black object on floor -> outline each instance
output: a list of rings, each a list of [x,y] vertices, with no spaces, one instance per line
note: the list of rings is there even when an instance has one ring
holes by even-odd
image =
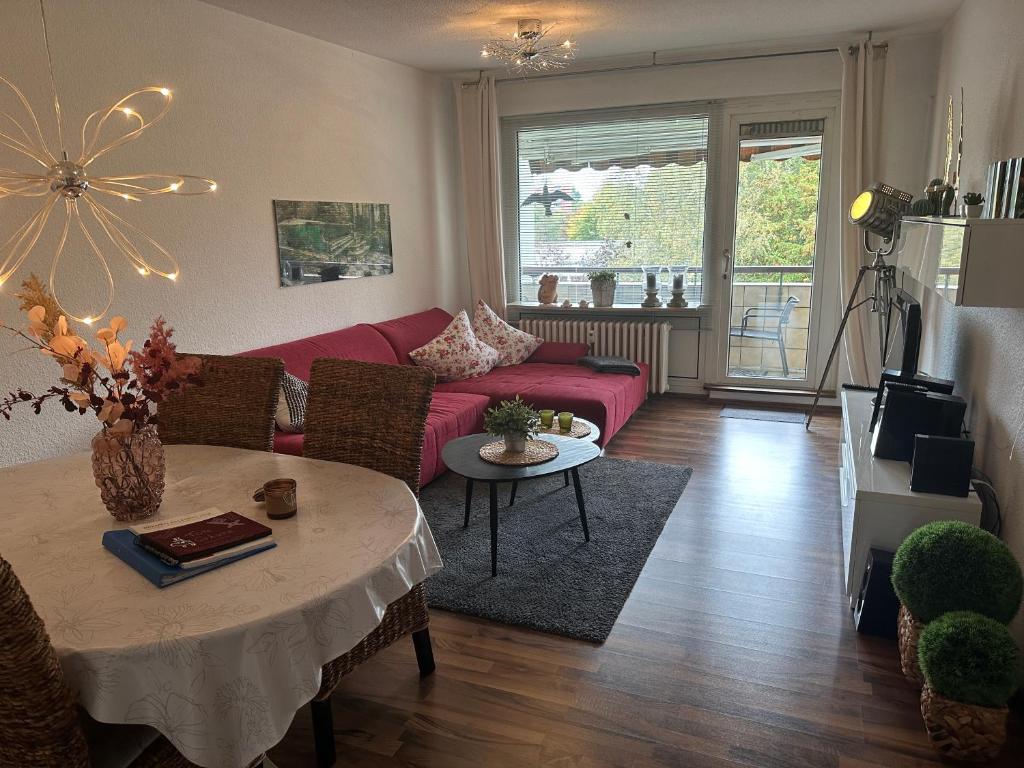
[[[521,483],[514,506],[499,509],[502,568],[496,577],[491,577],[488,542],[488,499],[481,493],[472,503],[469,528],[464,528],[465,481],[451,471],[421,490],[420,501],[444,561],[444,570],[429,579],[427,590],[429,606],[594,642],[605,641],[667,520],[692,474],[692,468],[648,462],[600,458],[578,470],[587,492],[587,514],[590,525],[590,542],[584,542],[580,534],[580,518],[573,487],[567,488],[560,474]]]
[[[891,583],[891,574],[894,553],[876,548],[871,548],[868,555],[862,584],[854,608],[854,621],[857,632],[896,639],[899,603]]]

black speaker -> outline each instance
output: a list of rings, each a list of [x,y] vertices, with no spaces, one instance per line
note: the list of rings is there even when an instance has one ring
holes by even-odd
[[[970,440],[917,434],[915,438],[911,477],[911,491],[933,493],[964,497],[969,495],[975,443]]]
[[[891,583],[893,553],[884,550],[872,548],[868,554],[862,584],[854,608],[854,621],[857,632],[896,639],[899,604]]]

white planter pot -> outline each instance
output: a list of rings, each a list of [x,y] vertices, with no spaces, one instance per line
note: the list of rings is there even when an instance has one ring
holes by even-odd
[[[965,212],[967,218],[980,218],[983,208],[982,204],[973,205],[969,205],[965,204],[964,208]]]
[[[523,453],[526,449],[526,436],[521,434],[505,434],[503,438],[505,446],[505,450],[511,453]]]
[[[594,307],[611,307],[614,303],[615,292],[617,285],[616,281],[591,281],[591,287]]]

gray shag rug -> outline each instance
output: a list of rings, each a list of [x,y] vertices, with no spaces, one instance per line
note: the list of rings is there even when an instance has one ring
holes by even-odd
[[[692,468],[648,462],[601,458],[580,468],[591,539],[585,543],[572,486],[565,487],[562,474],[520,482],[514,507],[508,507],[510,484],[499,483],[498,577],[491,578],[488,485],[477,481],[469,528],[463,528],[465,480],[451,471],[421,490],[420,501],[445,564],[442,571],[429,579],[427,594],[432,607],[598,643],[606,640],[668,518],[692,476]]]
[[[723,407],[718,417],[726,418],[795,423],[804,423],[807,414],[801,411],[783,411],[762,409],[727,407]]]

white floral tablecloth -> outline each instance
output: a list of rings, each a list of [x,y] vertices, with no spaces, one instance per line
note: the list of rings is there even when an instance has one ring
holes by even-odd
[[[88,453],[0,470],[0,496],[4,512],[0,533],[0,552],[12,565],[44,621],[69,680],[85,709],[100,722],[150,725],[166,736],[185,757],[204,768],[242,767],[282,739],[296,712],[319,688],[322,665],[348,651],[379,624],[387,605],[441,568],[441,559],[417,501],[403,482],[359,467],[282,455],[206,446],[167,446],[167,487],[159,517],[172,517],[214,506],[269,523],[279,544],[274,549],[160,590],[101,546],[101,533],[118,526],[102,506],[92,476]],[[261,505],[251,502],[252,489],[277,476],[297,479],[299,514],[290,520],[267,521]]]

